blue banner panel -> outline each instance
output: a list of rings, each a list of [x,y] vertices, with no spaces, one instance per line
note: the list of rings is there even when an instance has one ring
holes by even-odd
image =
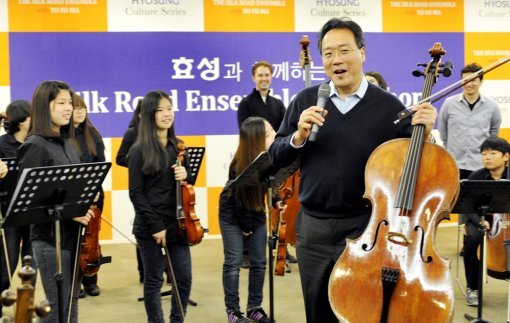
[[[121,137],[126,129],[137,101],[150,90],[160,89],[169,93],[176,109],[176,131],[178,135],[220,135],[237,133],[236,111],[239,101],[253,89],[251,66],[255,61],[266,60],[273,64],[272,94],[282,99],[286,106],[295,94],[304,87],[303,71],[299,63],[301,33],[216,33],[182,32],[111,32],[107,33],[10,33],[11,99],[31,99],[36,86],[42,81],[56,79],[68,82],[74,90],[80,93],[87,103],[92,121],[105,137]],[[451,60],[456,68],[450,80],[439,80],[436,90],[459,79],[460,69],[464,63],[464,40],[462,33],[366,33],[366,71],[373,70],[379,71],[386,79],[392,92],[406,104],[417,102],[423,86],[423,78],[415,78],[411,74],[417,63],[426,63],[430,58],[427,51],[436,42],[441,42],[447,51],[444,60]],[[320,83],[326,80],[317,46],[316,34],[310,35],[311,67],[312,83]]]

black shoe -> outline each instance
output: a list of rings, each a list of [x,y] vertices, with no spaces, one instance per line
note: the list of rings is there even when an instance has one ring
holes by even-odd
[[[100,290],[98,286],[94,284],[92,284],[90,285],[85,287],[84,289],[87,294],[91,296],[99,296],[100,294]]]
[[[255,322],[262,323],[269,323],[271,322],[267,316],[267,315],[261,307],[260,307],[247,311],[247,317]]]
[[[293,264],[297,263],[297,258],[293,256],[287,251],[286,256],[286,261],[288,261],[290,263],[295,263]]]
[[[78,291],[78,298],[80,299],[85,298],[87,294],[85,292],[83,289],[80,289],[79,293]]]

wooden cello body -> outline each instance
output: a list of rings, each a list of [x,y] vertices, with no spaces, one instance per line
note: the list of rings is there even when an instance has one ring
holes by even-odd
[[[449,270],[449,261],[439,255],[434,245],[437,226],[441,220],[449,218],[449,214],[455,203],[459,192],[459,171],[455,161],[449,153],[440,146],[424,141],[424,125],[416,125],[410,139],[393,139],[379,146],[371,155],[366,165],[365,176],[366,191],[364,197],[370,200],[372,207],[372,216],[363,234],[355,240],[347,240],[346,248],[334,266],[329,283],[329,298],[332,309],[341,322],[448,322],[452,320],[454,295],[453,286]],[[431,51],[434,60],[429,64],[423,96],[430,94],[432,82],[439,67],[439,58],[444,52],[437,43]]]
[[[397,139],[387,142],[375,150],[368,162],[365,178],[368,182],[365,195],[371,201],[373,208],[372,217],[362,237],[347,242],[347,247],[337,262],[331,274],[329,294],[330,302],[335,303],[333,310],[342,322],[380,322],[385,307],[388,312],[386,322],[447,322],[452,320],[454,294],[449,269],[449,261],[441,257],[434,246],[437,224],[448,217],[458,195],[458,168],[452,157],[444,150],[435,144],[425,143],[423,155],[441,161],[433,167],[421,165],[415,194],[422,197],[413,204],[413,212],[407,215],[399,215],[399,210],[393,208],[396,197],[397,188],[403,168],[405,152],[409,145],[409,140]],[[444,187],[440,190],[429,190],[429,185],[439,182]],[[388,176],[393,177],[393,181],[388,181]],[[402,154],[395,154],[400,149]]]

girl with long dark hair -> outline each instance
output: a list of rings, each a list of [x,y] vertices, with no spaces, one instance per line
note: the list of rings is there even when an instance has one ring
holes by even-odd
[[[223,283],[226,309],[229,323],[240,322],[270,322],[261,306],[263,297],[263,289],[266,265],[266,243],[267,239],[265,206],[264,201],[265,191],[262,187],[250,186],[244,186],[234,189],[226,189],[221,193],[219,219],[224,248]],[[229,180],[233,180],[254,161],[261,152],[268,150],[275,137],[275,132],[269,122],[259,117],[250,117],[243,122],[240,128],[239,145],[229,168]],[[249,255],[249,278],[247,312],[247,318],[241,313],[239,302],[239,274],[243,258],[243,246],[245,240],[247,244]]]
[[[190,249],[185,237],[179,236],[176,208],[176,181],[186,180],[188,176],[185,166],[178,166],[176,162],[178,155],[178,145],[181,141],[175,136],[173,106],[170,97],[164,91],[150,91],[143,99],[141,105],[141,113],[137,139],[128,154],[129,184],[129,195],[135,209],[135,217],[133,231],[137,241],[144,267],[144,299],[148,322],[155,323],[165,322],[161,304],[161,297],[160,292],[163,282],[163,274],[165,267],[165,260],[161,249],[166,246],[173,264],[175,276],[183,311],[185,312],[188,304],[192,278]],[[170,322],[182,322],[176,293],[174,288],[171,305]]]

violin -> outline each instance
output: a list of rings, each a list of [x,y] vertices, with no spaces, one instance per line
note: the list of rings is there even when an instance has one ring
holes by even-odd
[[[365,176],[366,191],[364,197],[370,200],[372,207],[372,216],[363,234],[355,240],[347,239],[346,248],[334,266],[329,283],[329,300],[334,313],[343,322],[450,322],[453,317],[454,291],[449,269],[449,261],[438,254],[434,242],[439,221],[448,218],[460,191],[459,172],[456,162],[448,152],[438,145],[424,141],[425,125],[414,125],[411,138],[394,139],[382,144],[373,151],[366,165]],[[426,69],[423,96],[428,97],[442,67],[441,56],[445,53],[440,43],[436,43],[429,51],[432,58]]]
[[[286,232],[286,228],[287,224],[283,217],[283,212],[284,214],[283,208],[280,208],[279,213],[279,224],[277,227],[277,234],[278,238],[276,262],[275,271],[275,275],[280,276],[284,276],[285,271],[286,257],[287,251]]]
[[[98,207],[93,208],[94,216],[90,221],[88,225],[84,227],[83,239],[80,260],[80,269],[84,276],[90,277],[96,274],[100,268],[101,264],[108,263],[112,260],[110,257],[103,258],[101,252],[101,247],[99,244],[99,234],[101,223],[101,211]]]
[[[195,200],[195,192],[193,186],[184,181],[176,180],[176,203],[177,219],[180,231],[184,237],[186,237],[189,245],[192,246],[200,243],[204,235],[204,229],[201,224],[199,219],[196,215],[194,207],[196,203]],[[181,141],[177,146],[178,150],[179,150],[177,158],[177,166],[181,166],[186,154],[186,147]]]
[[[506,280],[510,279],[510,214],[496,213],[492,215],[493,220],[490,230],[491,231],[487,234],[486,253],[487,274],[496,279]],[[507,180],[510,180],[510,168],[507,167]]]
[[[43,317],[50,313],[51,309],[47,300],[39,302],[39,305],[34,305],[35,287],[31,285],[31,281],[37,274],[36,270],[30,266],[32,258],[31,256],[26,256],[22,259],[24,264],[17,275],[21,278],[22,283],[17,289],[17,295],[13,292],[9,290],[2,292],[0,300],[4,306],[10,306],[16,303],[15,319],[14,320],[15,323],[31,323],[33,320],[34,313],[39,317]]]

